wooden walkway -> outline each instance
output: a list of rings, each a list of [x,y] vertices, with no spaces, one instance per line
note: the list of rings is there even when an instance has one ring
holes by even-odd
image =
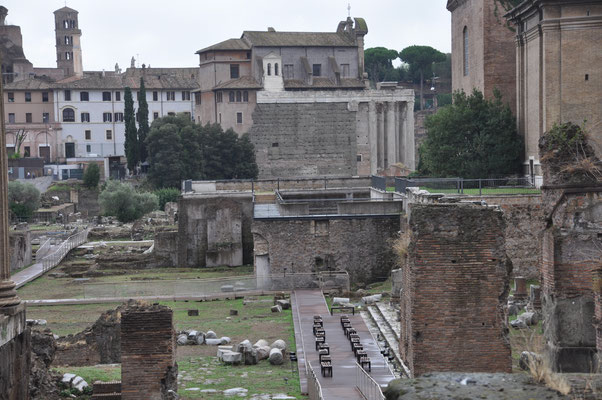
[[[350,344],[342,329],[340,322],[340,314],[336,313],[331,317],[321,290],[295,290],[291,296],[295,329],[295,334],[302,392],[307,393],[307,378],[305,374],[305,359],[309,362],[320,382],[325,399],[364,399],[356,388],[356,359],[351,349]],[[382,386],[386,386],[394,377],[385,360],[381,354],[375,339],[371,334],[362,317],[356,312],[355,316],[348,314],[352,325],[356,330],[365,349],[372,362],[372,370],[370,374],[375,381]],[[323,318],[326,340],[330,347],[333,367],[333,377],[323,378],[320,373],[318,353],[315,349],[315,342],[312,328],[313,328],[313,315],[321,315]]]

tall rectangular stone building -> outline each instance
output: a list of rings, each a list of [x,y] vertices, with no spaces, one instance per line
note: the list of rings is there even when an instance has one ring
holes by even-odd
[[[587,119],[586,126],[594,142],[598,144],[598,156],[602,138],[600,127],[602,120],[602,77],[600,73],[602,62],[602,3],[585,0],[526,0],[506,15],[515,25],[517,38],[516,42],[517,64],[517,115],[519,131],[525,137],[525,172],[541,176],[541,169],[538,151],[538,139],[556,123],[570,121],[580,125]]]
[[[452,91],[462,90],[468,94],[476,88],[483,92],[486,97],[491,98],[496,87],[501,93],[503,101],[509,104],[514,113],[516,112],[516,60],[514,38],[514,33],[508,26],[504,17],[505,10],[500,2],[496,0],[448,0],[447,9],[451,12],[452,24]]]

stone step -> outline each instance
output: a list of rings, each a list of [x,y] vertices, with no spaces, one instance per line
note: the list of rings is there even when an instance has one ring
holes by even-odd
[[[381,302],[374,303],[378,310],[385,320],[391,329],[395,334],[397,341],[399,341],[401,333],[400,323],[397,319],[397,311],[389,304]]]

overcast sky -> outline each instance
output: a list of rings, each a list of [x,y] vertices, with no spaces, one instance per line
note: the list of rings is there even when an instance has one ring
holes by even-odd
[[[443,52],[451,52],[450,14],[445,7],[447,0],[279,0],[166,0],[67,0],[67,6],[79,11],[79,26],[81,31],[84,70],[112,70],[117,61],[122,68],[128,67],[132,56],[153,67],[186,67],[198,65],[197,50],[230,38],[239,38],[244,30],[264,30],[272,26],[278,31],[335,31],[339,21],[347,18],[347,4],[351,4],[351,15],[365,18],[369,31],[366,37],[365,48],[380,46],[398,50],[414,44],[429,45]],[[53,11],[66,5],[64,0],[5,0],[0,3],[9,9],[6,23],[21,26],[26,57],[37,67],[56,67]]]

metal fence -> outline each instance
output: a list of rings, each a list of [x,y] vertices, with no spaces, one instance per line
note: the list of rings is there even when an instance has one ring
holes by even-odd
[[[340,273],[295,273],[260,275],[250,275],[222,278],[142,281],[130,281],[122,283],[84,283],[84,298],[127,298],[150,297],[194,297],[243,292],[280,291],[286,291],[298,289],[320,289],[325,290],[336,289],[349,290],[349,275],[345,272]]]
[[[60,245],[55,251],[39,260],[42,264],[44,273],[45,272],[57,265],[61,262],[63,258],[67,255],[69,251],[78,246],[86,242],[89,231],[89,228],[86,227],[81,231],[71,236]]]
[[[356,386],[366,400],[385,400],[385,396],[383,394],[380,385],[359,365],[356,361]]]
[[[41,260],[41,258],[48,254],[51,248],[52,242],[53,244],[52,238],[48,238],[38,249],[35,254],[35,259],[37,260]]]
[[[308,361],[305,362],[306,368],[307,377],[308,385],[308,396],[310,400],[322,400],[324,399],[320,382],[319,382],[313,369]]]
[[[505,178],[466,179],[462,178],[395,178],[395,191],[399,193],[405,193],[406,188],[411,187],[419,187],[431,192],[455,194],[477,195],[498,194],[535,194],[541,192],[535,186],[534,181],[528,177],[509,177]]]

